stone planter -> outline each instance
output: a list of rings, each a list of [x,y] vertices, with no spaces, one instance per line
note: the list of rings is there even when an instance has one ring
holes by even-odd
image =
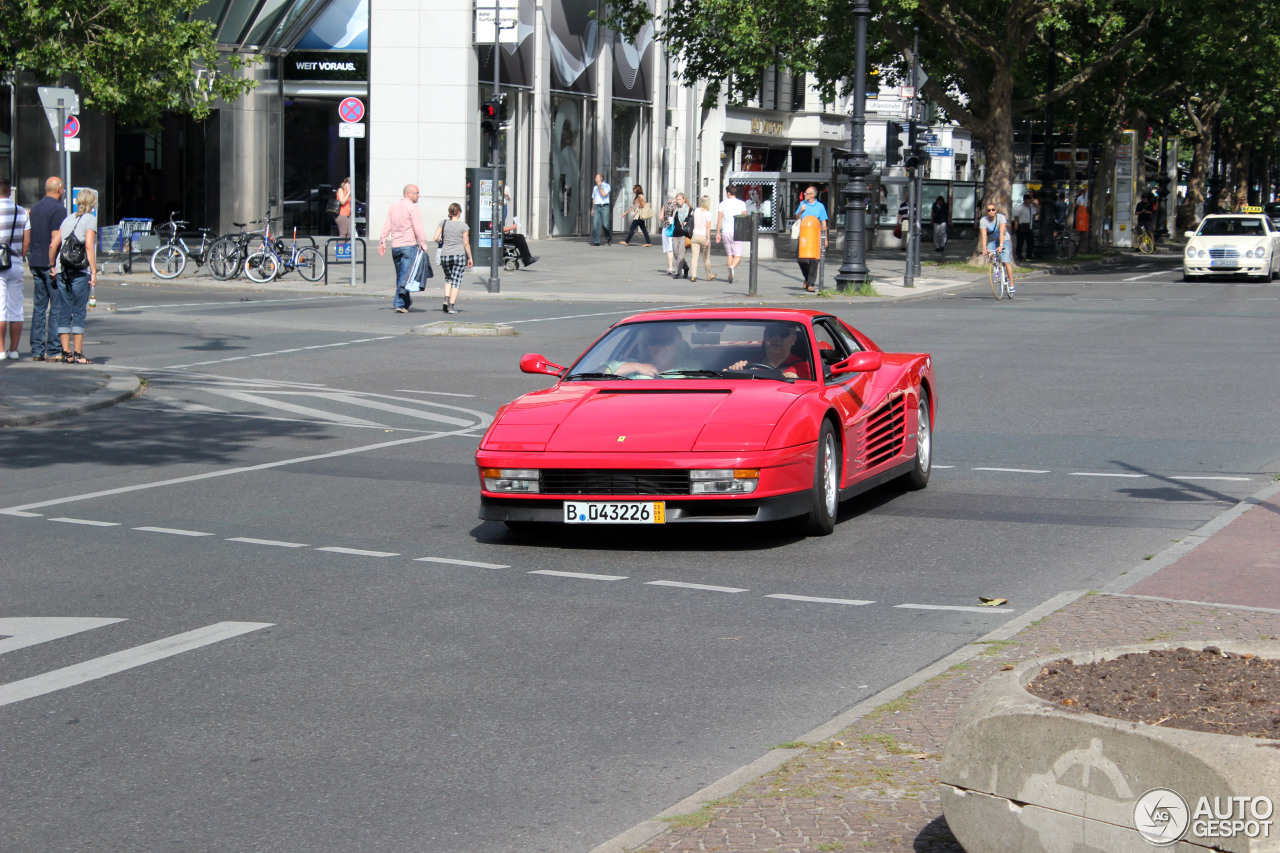
[[[1164,728],[1099,716],[1047,702],[1024,689],[1047,663],[1066,658],[1077,664],[1113,659],[1127,653],[1183,647],[1204,648],[1208,643],[1167,643],[1100,650],[1029,661],[984,683],[960,717],[945,750],[941,771],[943,811],[950,829],[968,853],[1067,853],[1172,850],[1280,851],[1280,741]],[[1280,642],[1221,641],[1212,644],[1226,651],[1280,659]]]

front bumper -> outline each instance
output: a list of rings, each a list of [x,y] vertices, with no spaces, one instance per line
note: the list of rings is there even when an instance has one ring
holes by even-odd
[[[1232,275],[1245,275],[1261,277],[1269,277],[1271,262],[1269,258],[1257,259],[1241,259],[1233,266],[1210,266],[1208,259],[1199,259],[1195,262],[1184,260],[1183,267],[1184,275],[1191,276]]]
[[[764,497],[748,496],[733,499],[723,498],[692,500],[667,496],[577,498],[579,502],[586,500],[639,501],[665,501],[666,523],[743,523],[776,521],[803,515],[809,511],[812,501],[810,491]],[[528,497],[481,497],[479,519],[499,521],[564,523],[564,502],[576,499],[568,497],[547,496],[540,499]]]

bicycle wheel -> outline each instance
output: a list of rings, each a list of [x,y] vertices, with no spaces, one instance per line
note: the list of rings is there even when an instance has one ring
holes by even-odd
[[[228,280],[238,275],[241,264],[241,257],[237,242],[229,237],[223,237],[214,242],[210,247],[206,258],[211,273],[215,279],[222,281]]]
[[[318,249],[310,247],[299,250],[295,263],[295,267],[304,279],[311,282],[319,281],[325,275],[325,260],[323,255]]]
[[[180,275],[186,267],[186,256],[178,247],[171,245],[158,247],[153,253],[150,260],[150,267],[154,275],[163,279],[173,279]]]
[[[998,259],[990,263],[989,272],[989,278],[991,287],[993,294],[997,300],[1003,298],[1005,289],[1004,279],[1005,273],[1003,264]]]
[[[266,283],[275,278],[279,271],[280,264],[274,253],[259,251],[249,254],[244,266],[246,276],[252,281],[259,283]]]
[[[1069,237],[1064,235],[1057,238],[1056,245],[1056,256],[1058,260],[1069,260],[1074,256],[1076,249],[1076,243]]]
[[[1138,241],[1138,248],[1141,253],[1146,254],[1152,254],[1155,249],[1154,239],[1150,233],[1145,231],[1140,234]]]

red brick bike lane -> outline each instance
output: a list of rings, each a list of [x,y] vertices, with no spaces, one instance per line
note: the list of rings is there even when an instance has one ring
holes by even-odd
[[[1271,494],[1243,512],[1188,553],[1125,590],[1127,594],[1150,596],[1177,600],[1236,605],[1280,610],[1280,494]]]

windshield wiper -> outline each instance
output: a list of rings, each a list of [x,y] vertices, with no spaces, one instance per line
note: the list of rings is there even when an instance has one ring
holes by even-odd
[[[791,384],[796,381],[794,378],[784,375],[780,369],[775,369],[768,372],[757,370],[733,370],[725,371],[723,375],[730,378],[745,378],[765,380],[783,381]]]
[[[572,374],[565,378],[569,380],[585,379],[589,380],[629,380],[630,377],[610,373],[592,372],[581,372]]]
[[[709,378],[721,378],[725,376],[725,373],[719,371],[703,369],[675,369],[661,372],[659,376],[675,376],[686,377]]]

